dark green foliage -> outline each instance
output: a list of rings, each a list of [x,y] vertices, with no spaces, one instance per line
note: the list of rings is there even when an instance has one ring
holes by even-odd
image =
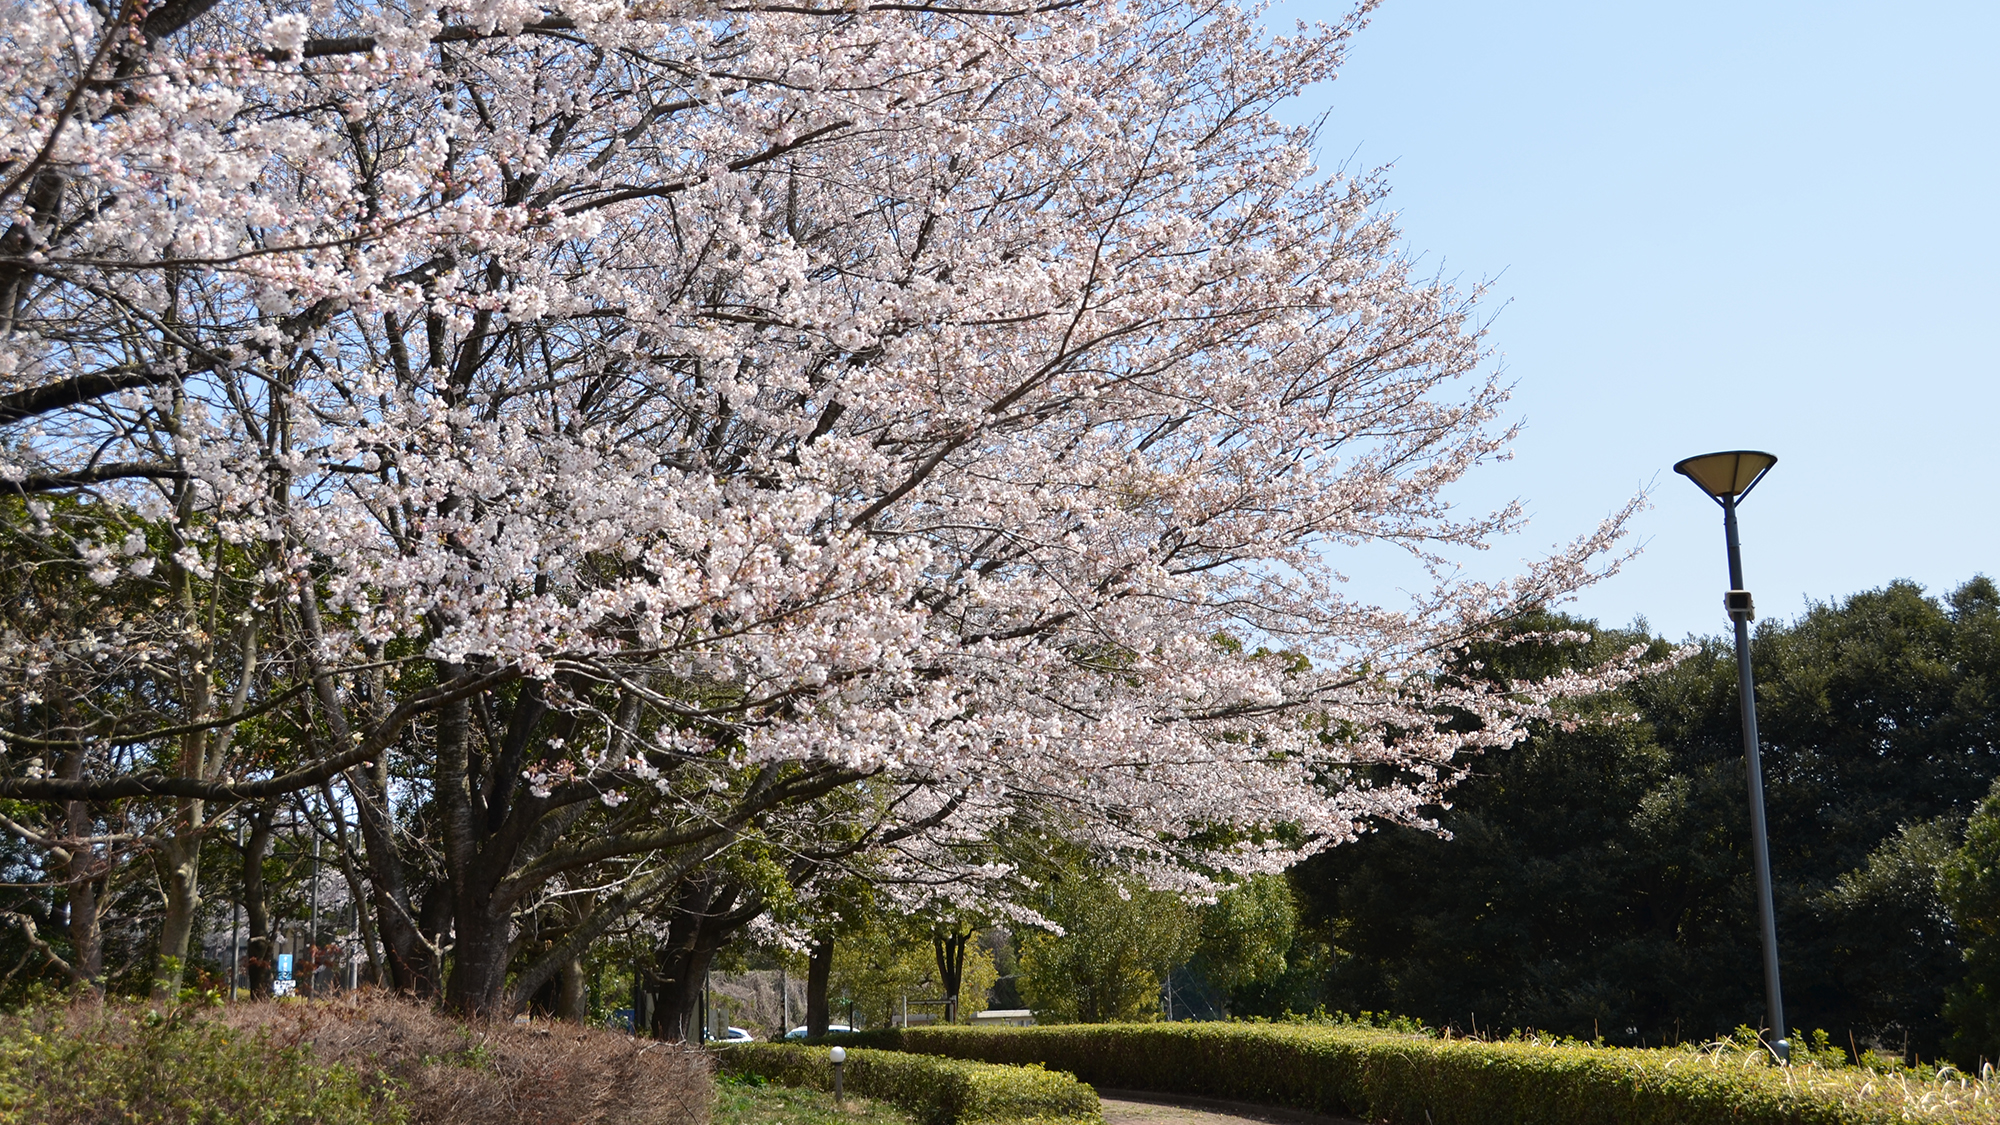
[[[1970,1096],[1948,1103],[1950,1086],[1913,1083],[1908,1088],[1858,1069],[1828,1071],[1804,1065],[1784,1071],[1727,1051],[1641,1050],[1516,1042],[1448,1040],[1354,1026],[1217,1023],[1004,1028],[915,1028],[892,1034],[909,1051],[1019,1065],[1038,1063],[1104,1087],[1214,1097],[1411,1125],[1760,1125],[1856,1125],[1903,1120],[1992,1120],[1991,1107],[1971,1108]]]
[[[1945,863],[1940,889],[1957,921],[1962,939],[1965,977],[1949,992],[1944,1012],[1953,1029],[1949,1049],[1961,1066],[1970,1067],[2000,1059],[2000,783],[1996,785],[1967,824],[1962,849]]]
[[[889,1102],[910,1112],[920,1125],[972,1125],[976,1123],[1101,1123],[1101,1112],[1095,1091],[1066,1074],[1033,1066],[1002,1066],[879,1050],[848,1048],[845,1065],[844,1089],[863,1097]],[[715,1050],[719,1072],[728,1075],[756,1075],[782,1084],[824,1090],[832,1089],[832,1068],[826,1048],[785,1044],[735,1044]]]
[[[1336,950],[1318,999],[1332,1009],[1390,1009],[1463,1030],[1529,1027],[1635,1045],[1712,1038],[1741,1023],[1760,1024],[1763,1007],[1733,652],[1723,639],[1709,639],[1687,660],[1590,706],[1637,713],[1637,723],[1543,726],[1521,745],[1483,755],[1438,816],[1453,838],[1392,826],[1308,862],[1294,873],[1306,930]],[[1982,577],[1937,600],[1906,582],[1812,609],[1796,623],[1762,622],[1753,643],[1789,1022],[1935,1058],[1943,1042],[1942,989],[1960,973],[1953,933],[1926,867],[2000,769],[2000,591]],[[1488,646],[1471,654],[1491,676],[1521,677],[1591,663],[1645,636],[1602,631],[1591,642]],[[1551,617],[1528,628],[1591,627]]]
[[[316,1061],[307,1046],[278,1044],[268,1033],[231,1028],[178,1009],[168,1013],[77,1009],[46,1011],[0,1025],[0,1122],[48,1125],[392,1125],[406,1118],[387,1088],[368,1088],[354,1069]]]

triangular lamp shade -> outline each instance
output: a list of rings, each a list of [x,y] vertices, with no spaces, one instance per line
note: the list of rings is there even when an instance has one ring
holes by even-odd
[[[1674,465],[1674,470],[1688,477],[1713,498],[1738,497],[1748,492],[1777,461],[1776,456],[1760,451],[1739,450],[1713,453],[1684,459]]]

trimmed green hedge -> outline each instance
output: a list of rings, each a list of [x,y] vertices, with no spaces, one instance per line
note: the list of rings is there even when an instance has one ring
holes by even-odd
[[[1101,1111],[1095,1091],[1068,1074],[1046,1070],[1038,1065],[1006,1066],[893,1051],[849,1049],[845,1064],[844,1088],[856,1095],[888,1102],[909,1111],[921,1125],[973,1125],[977,1123],[1046,1123],[1050,1125],[1101,1125]],[[832,1090],[832,1067],[825,1047],[753,1042],[719,1047],[714,1052],[722,1074],[754,1075],[786,1085]]]
[[[1872,1125],[1905,1121],[2000,1122],[1993,1094],[1978,1082],[1925,1082],[1853,1068],[1771,1067],[1743,1054],[1438,1039],[1342,1025],[1174,1023],[1127,1025],[1077,1025],[1014,1029],[918,1028],[844,1036],[841,1040],[925,1054],[1016,1065],[1039,1063],[1102,1087],[1205,1096],[1412,1125]]]

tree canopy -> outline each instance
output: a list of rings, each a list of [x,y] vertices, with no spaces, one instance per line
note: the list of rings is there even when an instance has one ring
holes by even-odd
[[[1732,652],[1724,639],[1708,639],[1675,667],[1635,681],[1591,706],[1634,715],[1628,723],[1545,724],[1517,747],[1487,752],[1437,815],[1449,838],[1392,826],[1307,862],[1296,874],[1307,918],[1338,950],[1321,998],[1334,1008],[1392,1010],[1463,1028],[1531,1028],[1632,1042],[1699,1038],[1758,1023],[1762,1002]],[[1964,824],[2000,770],[1994,703],[2000,687],[2000,591],[1980,577],[1938,598],[1905,581],[1812,608],[1796,621],[1762,621],[1753,640],[1787,1014],[1800,1026],[1935,1057],[1945,1049],[1944,991],[1964,973],[1955,923],[1939,894],[1938,873],[1958,852]],[[1478,650],[1489,666],[1516,675],[1646,638],[1611,630],[1585,644],[1528,644]],[[1957,894],[1976,899],[1977,878],[1966,875]]]
[[[180,988],[221,838],[281,802],[336,848],[384,979],[478,1013],[518,1010],[607,935],[659,913],[734,919],[778,885],[809,899],[817,873],[892,842],[917,901],[982,871],[957,844],[1026,807],[1056,808],[1081,844],[1157,886],[1197,893],[1351,839],[1366,823],[1420,820],[1476,748],[1508,746],[1554,700],[1631,674],[1623,652],[1600,674],[1508,686],[1455,670],[1459,646],[1612,567],[1622,512],[1504,583],[1459,580],[1443,557],[1519,527],[1519,509],[1461,513],[1443,491],[1503,451],[1510,435],[1466,295],[1414,271],[1372,175],[1317,175],[1312,132],[1279,121],[1280,102],[1334,73],[1360,17],[1273,37],[1241,6],[1166,0],[944,4],[345,2],[286,12],[249,0],[24,0],[0,15],[0,478],[6,487],[0,685],[10,699],[0,793],[40,811],[15,823],[57,911],[142,857],[162,888],[154,989]],[[1438,580],[1406,606],[1369,606],[1341,593],[1335,556],[1361,543],[1399,546]]]

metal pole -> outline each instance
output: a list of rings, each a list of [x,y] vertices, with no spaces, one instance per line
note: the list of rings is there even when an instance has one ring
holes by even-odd
[[[1781,987],[1760,753],[1751,658],[1748,613],[1733,613],[1743,739],[1746,760],[1750,818],[1753,839],[1752,856],[1758,891],[1768,1020],[1773,1038],[1771,1049],[1778,1062],[1788,1062],[1789,1050]],[[1747,589],[1743,581],[1735,498],[1723,497],[1731,590]]]

